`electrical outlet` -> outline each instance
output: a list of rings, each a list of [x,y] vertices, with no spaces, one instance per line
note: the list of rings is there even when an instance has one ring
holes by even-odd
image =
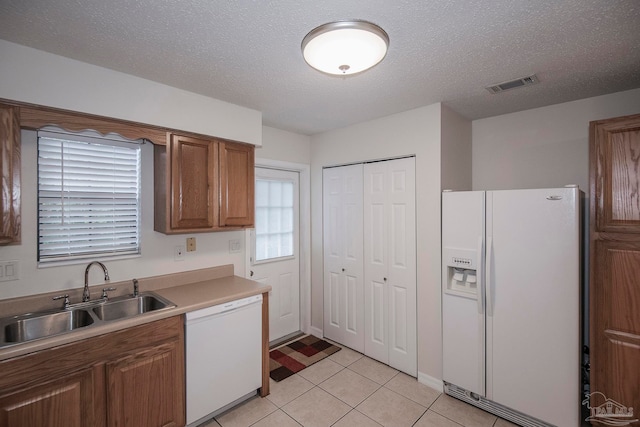
[[[237,253],[241,252],[241,243],[239,239],[232,239],[234,240],[229,240],[229,253]]]
[[[186,247],[187,252],[192,252],[196,251],[196,238],[194,237],[190,237],[186,239]]]
[[[179,246],[175,246],[174,253],[174,260],[177,261],[183,261],[184,259],[185,247],[180,245]]]
[[[0,261],[0,281],[11,281],[19,279],[19,261],[15,260],[9,261]]]

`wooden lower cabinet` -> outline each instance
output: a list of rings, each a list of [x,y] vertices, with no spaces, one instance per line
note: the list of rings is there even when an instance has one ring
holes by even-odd
[[[175,397],[184,395],[184,391],[182,387],[183,381],[175,377],[181,373],[178,367],[183,357],[184,349],[173,342],[146,349],[132,355],[127,356],[107,364],[107,381],[109,389],[108,405],[108,426],[136,427],[141,426],[157,426],[176,427],[184,425],[184,401]]]
[[[184,328],[182,315],[170,318],[6,360],[0,363],[0,427],[34,426],[51,427],[92,427],[117,426],[146,427],[185,426]]]
[[[86,369],[59,378],[33,385],[0,398],[0,427],[76,427],[104,425],[104,392],[102,388],[102,376],[99,367]]]
[[[640,237],[634,235],[629,241],[609,240],[602,239],[594,241],[594,261],[592,278],[591,311],[592,324],[591,337],[591,391],[601,393],[608,398],[628,407],[640,408],[640,287],[638,281],[640,274]],[[595,400],[591,403],[596,406],[603,403]]]

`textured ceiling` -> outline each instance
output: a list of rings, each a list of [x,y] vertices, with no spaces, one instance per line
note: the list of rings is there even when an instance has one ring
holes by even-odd
[[[266,125],[306,134],[318,133],[441,101],[470,120],[640,87],[640,0],[469,0],[449,1],[405,0],[283,0],[279,1],[245,0],[0,0],[0,38],[27,46],[134,75],[261,111]],[[299,46],[306,33],[322,23],[347,19],[364,19],[378,24],[390,35],[390,50],[382,63],[367,72],[346,78],[326,76],[306,66]],[[536,73],[542,83],[495,95],[488,94],[484,86]]]

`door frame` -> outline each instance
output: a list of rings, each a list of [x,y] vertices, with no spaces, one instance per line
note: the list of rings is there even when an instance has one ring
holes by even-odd
[[[310,191],[310,165],[269,159],[255,158],[255,167],[274,169],[295,172],[299,173],[299,261],[300,297],[300,330],[306,334],[317,332],[312,330],[311,325],[311,228]],[[245,230],[245,278],[250,279],[249,272],[251,268],[250,257],[251,240],[250,230]]]

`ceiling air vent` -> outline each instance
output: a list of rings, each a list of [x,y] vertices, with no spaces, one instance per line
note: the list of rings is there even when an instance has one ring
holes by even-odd
[[[486,87],[489,92],[493,94],[499,93],[504,91],[520,87],[527,86],[539,83],[538,77],[534,73],[534,75],[529,76],[510,81],[505,82],[493,85]]]

